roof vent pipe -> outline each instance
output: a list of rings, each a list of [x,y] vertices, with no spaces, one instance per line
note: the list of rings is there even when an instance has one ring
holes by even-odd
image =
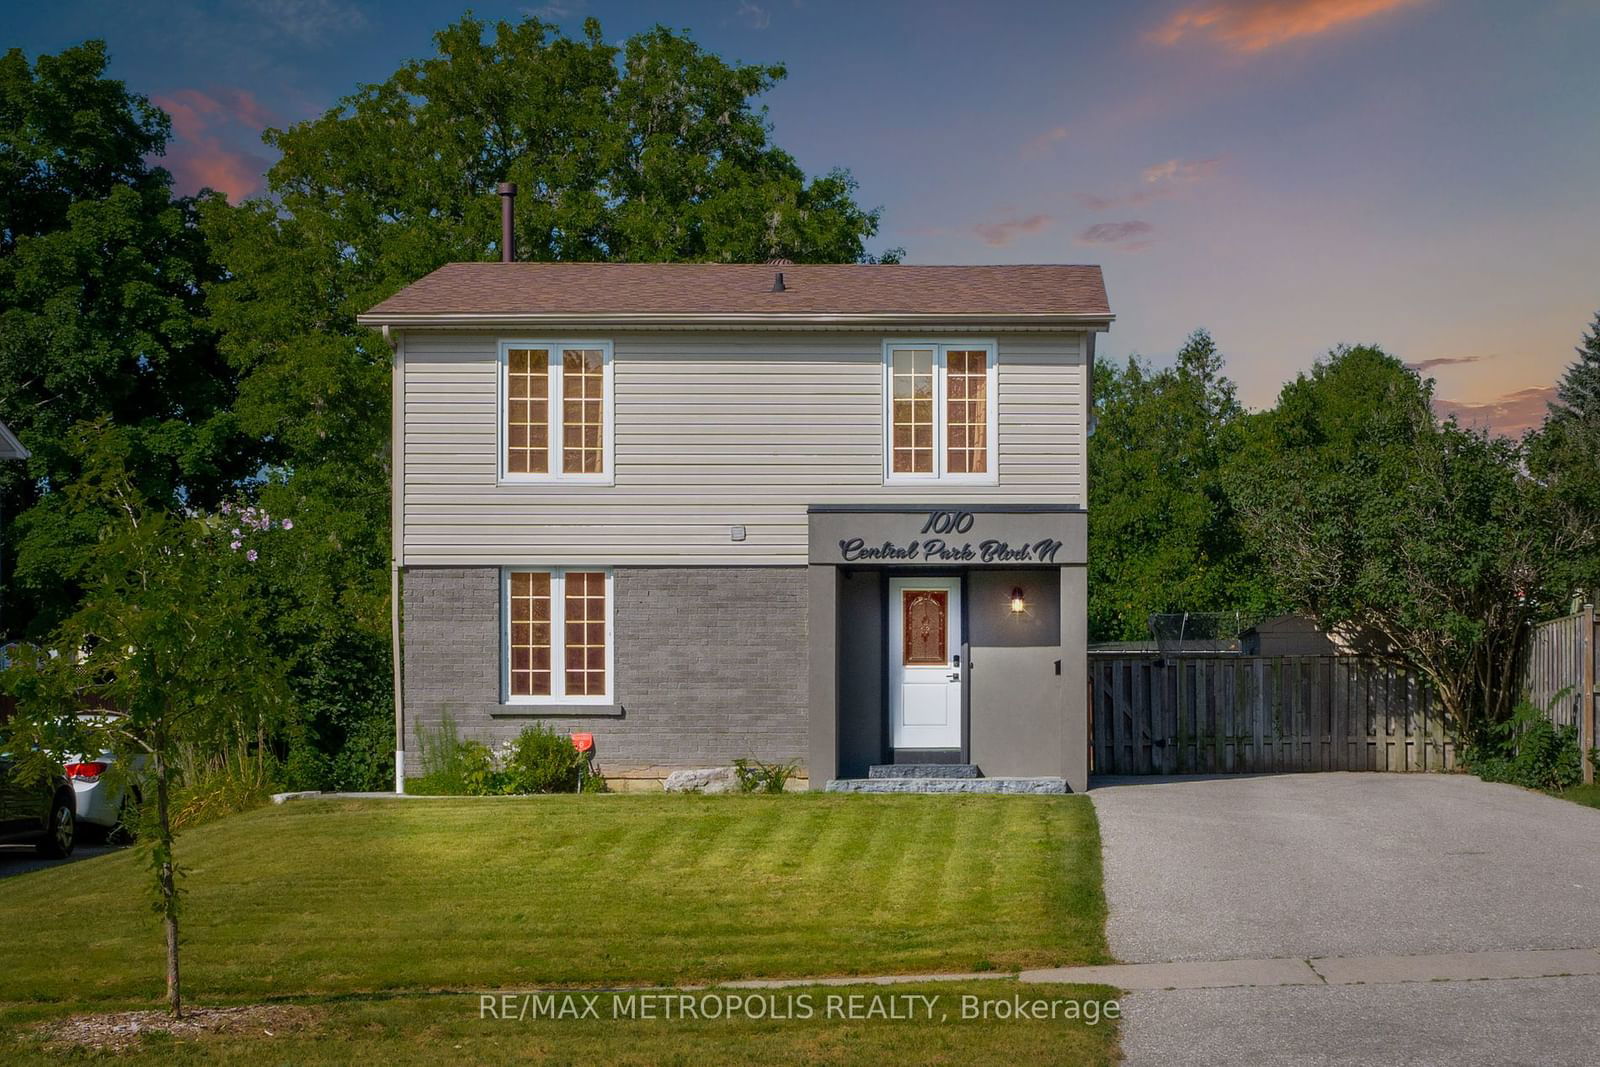
[[[786,287],[784,279],[784,275],[781,271],[775,273],[774,281],[770,291],[773,292],[782,292],[786,291]]]
[[[501,262],[513,262],[515,257],[513,217],[514,217],[514,203],[517,191],[516,183],[504,182],[498,185],[497,191],[501,198]]]

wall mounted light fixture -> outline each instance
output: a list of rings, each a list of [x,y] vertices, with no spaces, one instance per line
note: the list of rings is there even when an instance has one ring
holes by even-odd
[[[1019,585],[1011,590],[1011,596],[1010,609],[1013,614],[1023,614],[1026,609],[1023,590]]]

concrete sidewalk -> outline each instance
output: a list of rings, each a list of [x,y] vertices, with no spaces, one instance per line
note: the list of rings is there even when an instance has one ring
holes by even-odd
[[[1260,987],[1139,992],[1121,997],[1125,1067],[1317,1067],[1348,1064],[1354,1067],[1507,1067],[1512,1064],[1545,1067],[1591,1067],[1598,1059],[1595,1034],[1600,1033],[1600,976],[1366,985]]]
[[[1351,985],[1490,980],[1600,975],[1600,949],[1589,949],[1436,954],[1432,955],[1331,958],[1285,958],[1129,964],[1055,968],[1024,971],[1019,975],[1021,981],[1105,984],[1128,990],[1205,989],[1307,985]]]

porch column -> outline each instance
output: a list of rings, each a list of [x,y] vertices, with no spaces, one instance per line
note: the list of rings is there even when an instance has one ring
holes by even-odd
[[[837,776],[838,758],[838,569],[831,565],[808,565],[808,578],[809,732],[808,780],[810,790],[823,790],[828,780]]]

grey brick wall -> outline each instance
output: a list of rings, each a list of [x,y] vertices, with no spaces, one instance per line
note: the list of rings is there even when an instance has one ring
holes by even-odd
[[[808,701],[805,567],[614,567],[615,687],[620,716],[569,714],[540,716],[538,709],[500,706],[500,628],[499,570],[475,567],[419,567],[406,570],[403,587],[404,665],[408,775],[421,772],[416,741],[418,726],[435,727],[448,711],[463,735],[494,744],[516,735],[530,722],[543,721],[564,732],[583,730],[595,734],[598,762],[607,771],[621,767],[687,767],[725,764],[744,755],[774,761],[806,758]]]

